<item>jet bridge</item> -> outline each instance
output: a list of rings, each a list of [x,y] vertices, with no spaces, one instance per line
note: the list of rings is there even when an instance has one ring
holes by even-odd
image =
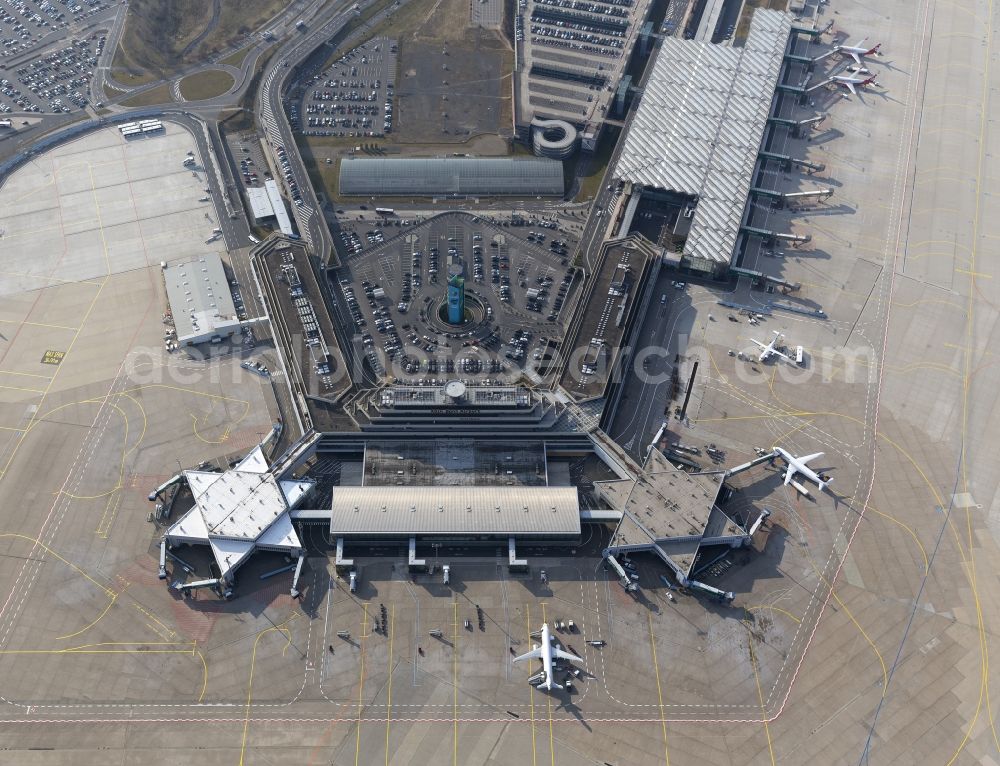
[[[781,233],[770,230],[757,227],[743,226],[740,229],[741,233],[762,238],[766,241],[780,240],[795,243],[807,243],[811,241],[811,235],[794,235],[785,233]]]
[[[776,116],[768,117],[767,122],[773,125],[778,125],[790,128],[793,136],[797,138],[804,134],[805,129],[818,124],[824,120],[827,115],[821,115],[803,120],[795,120]]]
[[[765,151],[759,151],[758,156],[761,160],[765,161],[769,160],[778,162],[782,165],[783,169],[789,169],[794,165],[807,169],[811,173],[825,171],[825,165],[820,163],[812,163],[802,159],[794,158],[788,155]]]

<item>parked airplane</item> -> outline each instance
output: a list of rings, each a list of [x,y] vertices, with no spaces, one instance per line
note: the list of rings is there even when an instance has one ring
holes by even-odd
[[[773,331],[774,338],[767,344],[754,339],[750,339],[753,343],[762,349],[757,360],[763,363],[772,356],[779,356],[790,362],[795,363],[793,358],[778,350],[778,348],[783,336],[777,331]]]
[[[864,38],[856,45],[837,45],[834,49],[839,52],[853,58],[856,63],[860,65],[863,57],[874,55],[880,55],[881,43],[867,49],[864,44],[868,38]]]
[[[564,659],[569,661],[584,662],[577,656],[552,645],[553,640],[547,623],[543,623],[540,635],[542,645],[535,645],[533,650],[517,657],[513,660],[514,664],[525,660],[538,659],[542,660],[544,679],[537,687],[547,690],[564,688],[554,682],[552,667],[553,659]]]
[[[854,96],[858,95],[857,88],[863,88],[869,85],[878,85],[875,75],[864,77],[855,77],[844,75],[833,75],[828,81],[842,86],[849,90]]]
[[[830,483],[830,479],[824,479],[807,466],[809,462],[823,456],[823,452],[813,454],[800,457],[795,457],[781,447],[775,447],[775,451],[787,464],[784,480],[784,485],[793,484],[799,486],[793,479],[796,474],[801,475],[815,483],[821,492]]]

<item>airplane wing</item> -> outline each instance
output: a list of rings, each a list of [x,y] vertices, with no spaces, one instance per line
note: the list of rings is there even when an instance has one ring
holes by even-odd
[[[553,657],[571,661],[583,662],[583,659],[569,652],[563,650],[557,647],[554,647],[552,653]]]
[[[807,465],[811,461],[818,458],[824,455],[823,451],[818,453],[816,453],[798,458],[798,462],[802,463],[803,465]]]
[[[795,470],[793,466],[789,464],[786,470],[784,480],[784,485],[788,485],[792,480],[795,474]]]
[[[790,356],[782,352],[773,349],[773,353],[781,357],[787,361],[794,364],[795,360]]]
[[[515,663],[520,662],[526,660],[537,659],[541,659],[541,648],[537,648],[533,650],[514,658],[513,661]]]
[[[861,66],[862,62],[860,56],[855,52],[851,51],[848,51],[849,54],[859,66],[860,64]]]
[[[767,344],[765,344],[757,340],[751,338],[751,342],[763,349],[767,348]]]
[[[852,95],[857,96],[858,94],[856,89],[853,83],[849,82],[844,82],[845,87],[850,91]]]

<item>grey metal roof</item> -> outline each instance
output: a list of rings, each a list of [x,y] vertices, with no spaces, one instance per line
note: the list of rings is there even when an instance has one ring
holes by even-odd
[[[783,11],[755,10],[746,43],[742,49],[675,38],[665,38],[645,87],[641,101],[627,133],[614,176],[647,187],[675,191],[699,198],[683,254],[725,264],[731,259],[778,78],[791,27],[791,20]]]
[[[348,158],[341,161],[339,179],[339,193],[348,196],[370,195],[385,196],[422,195],[562,195],[564,190],[563,167],[560,161],[542,158]]]
[[[184,262],[170,265],[164,270],[166,289],[179,342],[187,339],[209,337],[213,333],[230,334],[240,327],[231,293],[220,255],[212,253]]]
[[[331,535],[366,534],[388,535],[421,534],[563,535],[580,534],[580,523],[578,495],[575,487],[444,487],[438,486],[342,487],[332,489]]]

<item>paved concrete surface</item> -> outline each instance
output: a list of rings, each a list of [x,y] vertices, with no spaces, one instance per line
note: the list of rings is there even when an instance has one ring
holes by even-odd
[[[61,146],[14,173],[4,186],[5,209],[2,240],[5,250],[27,254],[19,268],[11,269],[0,280],[0,289],[7,293],[37,287],[37,275],[52,274],[61,281],[78,282],[193,255],[225,250],[221,238],[206,244],[219,220],[211,195],[205,192],[206,174],[199,161],[191,169],[182,165],[188,151],[196,149],[195,139],[174,123],[164,123],[166,132],[126,141],[115,127],[104,128]]]
[[[803,286],[796,300],[823,307],[827,321],[778,312],[759,327],[726,321],[719,297],[750,304],[772,298],[741,283],[730,293],[694,284],[673,310],[691,325],[684,361],[704,360],[689,425],[674,423],[675,439],[725,444],[730,465],[775,441],[802,451],[825,450],[834,494],[797,498],[765,467],[741,478],[737,501],[775,510],[757,552],[737,551],[706,575],[711,583],[737,592],[736,608],[724,609],[658,589],[658,566],[641,560],[642,600],[634,601],[606,579],[594,558],[544,559],[552,584],[502,578],[493,561],[455,562],[452,591],[431,581],[410,582],[387,561],[362,561],[363,585],[354,598],[331,581],[326,555],[310,557],[303,603],[287,598],[287,580],[259,582],[264,559],[242,574],[240,596],[230,604],[174,602],[155,578],[144,494],[175,456],[184,463],[229,452],[221,436],[254,429],[238,419],[244,405],[182,392],[146,405],[147,427],[119,367],[136,343],[161,348],[155,269],[102,273],[66,284],[50,264],[45,290],[15,291],[3,303],[0,425],[9,436],[0,460],[0,652],[0,689],[5,702],[0,739],[13,763],[331,763],[594,764],[715,763],[992,763],[1000,761],[993,713],[997,671],[990,666],[998,608],[993,583],[996,540],[995,280],[995,159],[990,152],[995,115],[994,8],[984,2],[939,5],[891,1],[875,10],[836,1],[836,32],[883,39],[886,55],[872,63],[885,90],[828,103],[835,136],[788,146],[827,165],[824,178],[840,184],[831,203],[797,215],[774,213],[775,226],[813,234],[811,247],[759,265]],[[594,651],[569,635],[590,674],[572,695],[543,696],[523,683],[531,669],[507,663],[541,619],[575,618],[584,638],[599,634],[609,645]],[[739,362],[726,353],[775,330],[809,351],[806,370]],[[266,428],[262,395],[221,376],[198,391],[240,400]],[[48,249],[5,248],[5,267],[25,272]],[[487,614],[486,631],[463,629],[477,602]],[[387,635],[369,630],[380,603],[387,607]]]

